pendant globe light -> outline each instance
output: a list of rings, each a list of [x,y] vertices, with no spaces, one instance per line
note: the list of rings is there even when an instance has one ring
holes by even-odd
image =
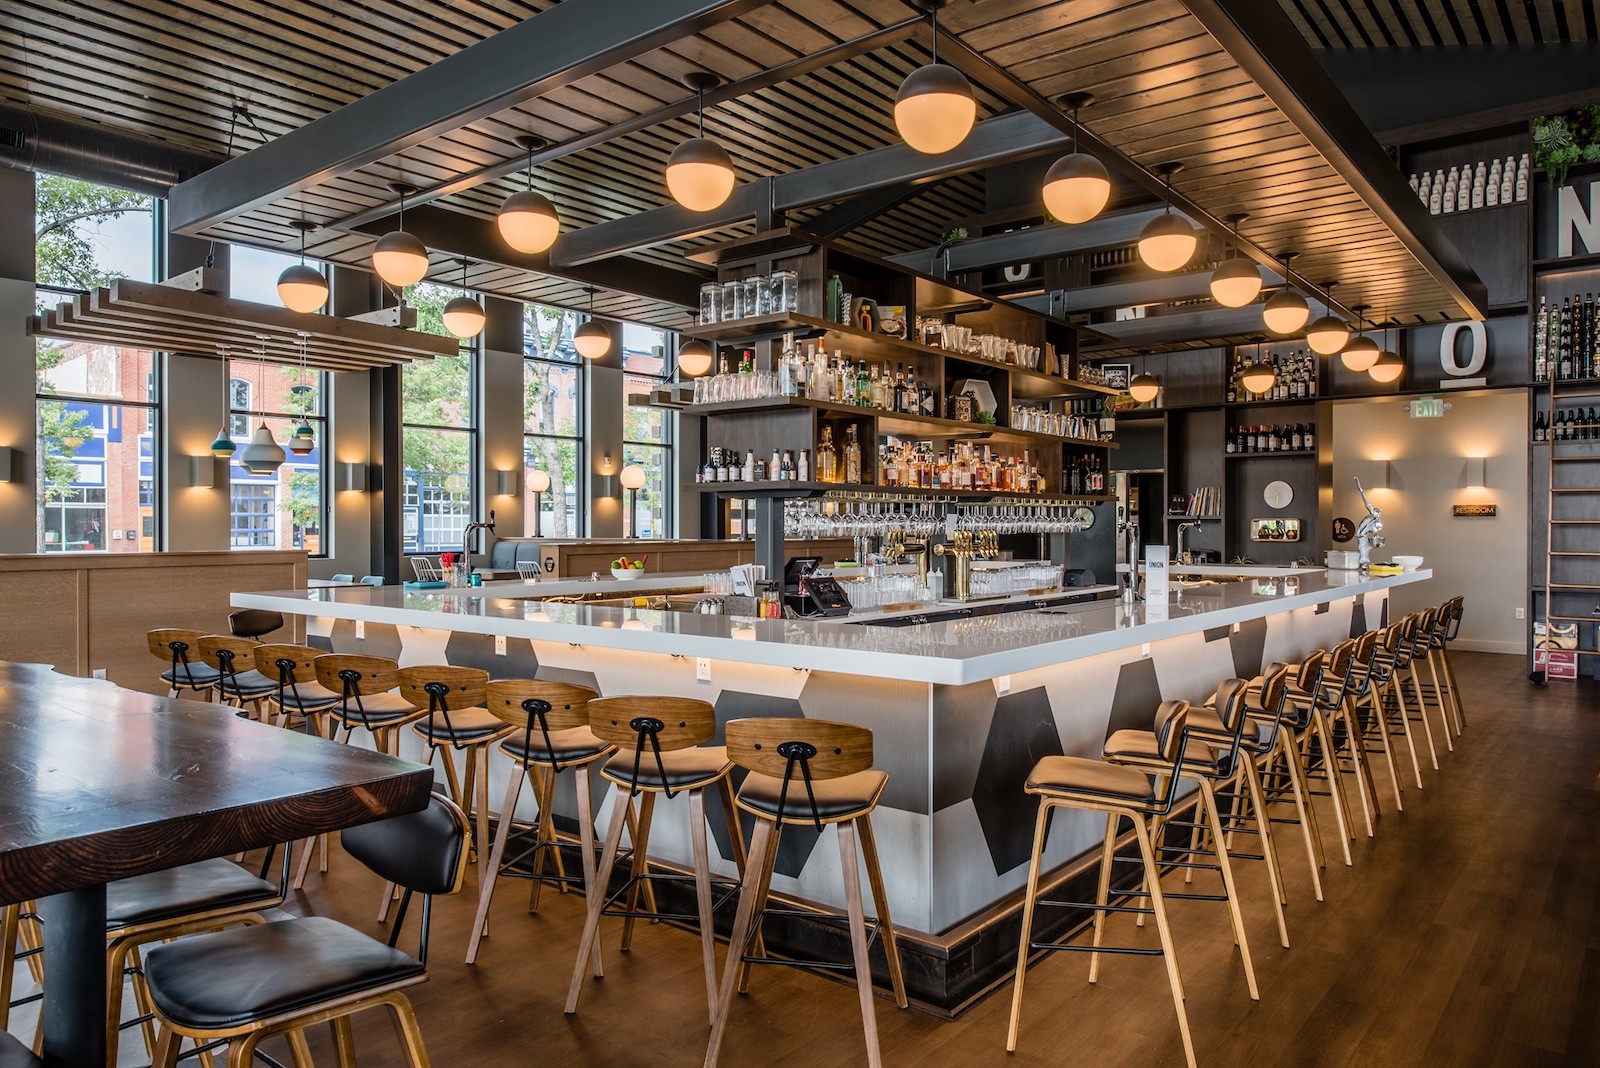
[[[709,344],[698,339],[689,339],[680,345],[677,356],[677,366],[684,376],[697,377],[709,371],[713,362],[713,354]]]
[[[1243,307],[1255,301],[1261,292],[1263,282],[1259,269],[1253,261],[1235,251],[1213,271],[1209,286],[1212,297],[1220,305],[1231,308]],[[1227,216],[1235,240],[1237,240],[1239,224],[1249,217],[1242,212]]]
[[[1078,150],[1079,110],[1093,102],[1094,94],[1086,92],[1077,92],[1060,97],[1061,105],[1070,109],[1074,128],[1072,152],[1056,160],[1046,173],[1042,194],[1046,208],[1053,217],[1064,223],[1079,224],[1098,216],[1108,202],[1112,187],[1107,170],[1097,158]]]
[[[938,61],[937,9],[950,0],[912,0],[913,5],[927,9],[932,26],[931,62],[908,74],[899,89],[894,106],[894,118],[897,130],[908,146],[924,154],[939,154],[952,150],[964,141],[975,123],[977,108],[974,92],[967,78],[956,68]]]
[[[1312,322],[1307,328],[1306,339],[1308,346],[1319,355],[1332,355],[1341,351],[1350,339],[1350,330],[1348,324],[1338,318],[1328,314],[1330,310],[1328,302],[1332,287],[1338,282],[1329,281],[1322,284],[1325,314]]]
[[[486,315],[483,306],[475,299],[467,294],[467,272],[470,260],[461,257],[463,294],[445,303],[441,317],[446,330],[458,339],[467,339],[475,336],[482,331],[486,321]]]
[[[736,173],[730,156],[718,143],[705,137],[704,92],[719,85],[721,79],[707,71],[693,71],[683,76],[683,82],[696,92],[700,134],[679,144],[671,155],[665,170],[665,181],[674,200],[689,211],[704,212],[712,210],[723,204],[732,192],[736,179]]]
[[[532,187],[533,153],[549,144],[542,138],[530,135],[516,137],[516,143],[525,150],[528,159],[525,190],[510,195],[503,203],[497,214],[497,227],[503,240],[515,251],[530,255],[546,252],[559,234],[560,222],[557,211],[549,200]]]
[[[1288,336],[1296,334],[1305,326],[1310,316],[1310,307],[1307,301],[1290,287],[1289,263],[1298,254],[1292,251],[1280,253],[1278,257],[1286,284],[1263,305],[1263,321],[1268,330],[1280,336]]]
[[[1272,390],[1277,380],[1277,372],[1271,363],[1263,358],[1261,350],[1261,340],[1256,341],[1256,361],[1244,368],[1240,375],[1240,384],[1253,395],[1260,396]]]
[[[596,360],[605,356],[610,350],[612,341],[610,332],[593,318],[593,300],[595,287],[585,287],[589,300],[589,318],[574,331],[573,340],[575,349],[585,359]]]
[[[1388,330],[1394,324],[1391,320],[1384,323],[1385,337],[1385,347],[1367,373],[1375,381],[1385,384],[1390,384],[1399,380],[1405,369],[1404,361],[1389,345]]]
[[[285,269],[276,280],[277,291],[284,306],[295,312],[310,313],[320,310],[329,298],[329,287],[325,276],[319,271],[305,264],[306,236],[316,226],[302,219],[293,221],[290,225],[300,233],[300,262]]]
[[[429,266],[428,250],[422,242],[404,230],[404,215],[405,197],[416,190],[403,183],[390,183],[389,188],[399,196],[399,228],[380,237],[374,247],[371,257],[373,268],[383,281],[397,290],[415,284],[425,276]]]
[[[1345,367],[1351,371],[1359,373],[1369,371],[1377,361],[1380,353],[1378,344],[1362,332],[1365,328],[1364,312],[1370,306],[1365,304],[1356,304],[1351,306],[1358,316],[1358,334],[1350,341],[1341,354],[1341,359]]]
[[[1139,403],[1149,403],[1156,399],[1160,391],[1160,381],[1154,376],[1146,373],[1142,373],[1134,377],[1129,384],[1128,391],[1133,400]]]
[[[1172,214],[1170,200],[1172,177],[1183,168],[1180,162],[1168,162],[1156,168],[1163,178],[1166,188],[1166,211],[1152,220],[1143,229],[1138,240],[1138,251],[1143,263],[1155,270],[1167,273],[1181,268],[1193,258],[1198,242],[1193,226],[1182,217]]]

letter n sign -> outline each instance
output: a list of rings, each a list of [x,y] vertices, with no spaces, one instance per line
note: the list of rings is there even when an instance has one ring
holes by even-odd
[[[1575,187],[1568,185],[1560,189],[1557,202],[1558,257],[1563,258],[1574,256],[1573,239],[1575,234],[1583,244],[1585,252],[1591,254],[1600,253],[1600,211],[1596,210],[1596,189],[1600,187],[1600,182],[1591,182],[1587,189],[1589,204],[1586,210]]]

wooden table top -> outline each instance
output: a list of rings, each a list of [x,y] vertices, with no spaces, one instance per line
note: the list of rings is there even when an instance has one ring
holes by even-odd
[[[0,904],[14,903],[419,810],[426,805],[432,783],[432,771],[415,763],[241,719],[230,709],[200,702],[168,699],[121,689],[107,682],[60,675],[46,665],[0,662]]]

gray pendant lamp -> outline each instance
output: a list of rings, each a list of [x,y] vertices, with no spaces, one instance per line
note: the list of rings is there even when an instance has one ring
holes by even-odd
[[[1335,280],[1322,283],[1325,314],[1312,322],[1307,328],[1306,333],[1307,346],[1320,355],[1332,355],[1341,351],[1350,339],[1349,325],[1342,320],[1330,314],[1329,302],[1332,288],[1338,284]]]
[[[462,275],[462,294],[446,303],[442,311],[442,320],[446,330],[454,336],[464,340],[475,336],[483,330],[486,320],[485,310],[477,300],[467,294],[467,273],[470,260],[461,257]]]
[[[1053,217],[1064,223],[1079,224],[1098,216],[1108,202],[1112,187],[1107,169],[1097,158],[1078,150],[1079,110],[1093,102],[1094,94],[1086,92],[1077,92],[1060,97],[1061,105],[1070,109],[1074,128],[1072,152],[1056,160],[1046,173],[1042,194],[1046,208]]]
[[[938,61],[937,9],[950,0],[912,0],[913,5],[927,9],[932,26],[931,62],[910,73],[899,88],[893,110],[897,130],[908,146],[919,152],[934,154],[948,152],[962,143],[970,132],[976,120],[976,99],[969,80],[956,68]]]
[[[1380,383],[1391,384],[1399,380],[1405,369],[1405,362],[1393,349],[1389,343],[1389,329],[1396,325],[1392,319],[1383,323],[1385,342],[1385,346],[1374,363],[1367,372],[1372,379]]]
[[[279,275],[276,285],[277,291],[284,306],[295,312],[310,313],[320,310],[328,300],[330,289],[323,273],[305,264],[306,236],[316,225],[302,219],[293,221],[289,224],[300,233],[300,262],[287,268]]]
[[[247,472],[257,475],[273,475],[288,457],[285,450],[278,444],[263,418],[250,440],[237,454],[237,461]],[[264,372],[265,342],[257,354],[257,367]]]
[[[683,82],[696,92],[699,127],[698,136],[684,141],[675,148],[665,169],[665,181],[674,200],[689,211],[703,212],[713,210],[725,202],[733,190],[737,175],[731,157],[717,142],[705,137],[704,92],[719,85],[722,79],[707,71],[693,71],[683,76]]]
[[[1340,357],[1345,367],[1351,371],[1359,373],[1368,371],[1377,363],[1380,353],[1379,345],[1364,333],[1365,325],[1364,311],[1370,306],[1366,304],[1354,304],[1350,308],[1357,313],[1357,322],[1358,332],[1345,347]]]
[[[497,215],[497,227],[503,239],[513,250],[526,254],[538,254],[548,250],[559,234],[560,222],[556,209],[548,199],[533,188],[533,154],[548,143],[542,138],[530,135],[516,137],[516,143],[525,150],[528,160],[525,189],[510,196],[502,203]]]
[[[1226,259],[1213,271],[1209,286],[1212,297],[1220,305],[1231,308],[1243,307],[1258,299],[1263,283],[1259,269],[1254,262],[1235,250],[1234,254]],[[1237,241],[1239,226],[1249,215],[1237,212],[1227,217],[1232,233]]]
[[[390,183],[389,188],[399,196],[399,229],[389,232],[378,239],[370,256],[373,268],[383,281],[397,290],[415,284],[425,276],[429,266],[428,250],[421,241],[404,230],[404,215],[405,197],[416,190],[406,183]]]
[[[1165,212],[1151,220],[1142,230],[1137,243],[1138,252],[1142,261],[1152,269],[1163,272],[1175,271],[1184,266],[1193,258],[1198,242],[1194,227],[1184,218],[1171,212],[1171,187],[1173,176],[1183,168],[1180,162],[1167,162],[1156,167],[1166,186]]]
[[[1290,251],[1278,254],[1285,283],[1283,288],[1273,295],[1263,306],[1263,320],[1267,329],[1280,336],[1288,336],[1298,333],[1307,323],[1311,309],[1304,297],[1290,287],[1289,264],[1298,253]]]
[[[590,360],[600,359],[610,351],[612,340],[610,332],[593,318],[593,300],[595,287],[585,287],[589,300],[589,318],[574,331],[573,338],[574,347],[582,358]]]

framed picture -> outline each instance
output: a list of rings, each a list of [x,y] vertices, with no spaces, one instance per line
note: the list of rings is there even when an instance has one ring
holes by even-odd
[[[1128,388],[1131,378],[1131,365],[1106,363],[1101,365],[1101,370],[1104,377],[1104,384],[1108,387],[1123,390]]]

